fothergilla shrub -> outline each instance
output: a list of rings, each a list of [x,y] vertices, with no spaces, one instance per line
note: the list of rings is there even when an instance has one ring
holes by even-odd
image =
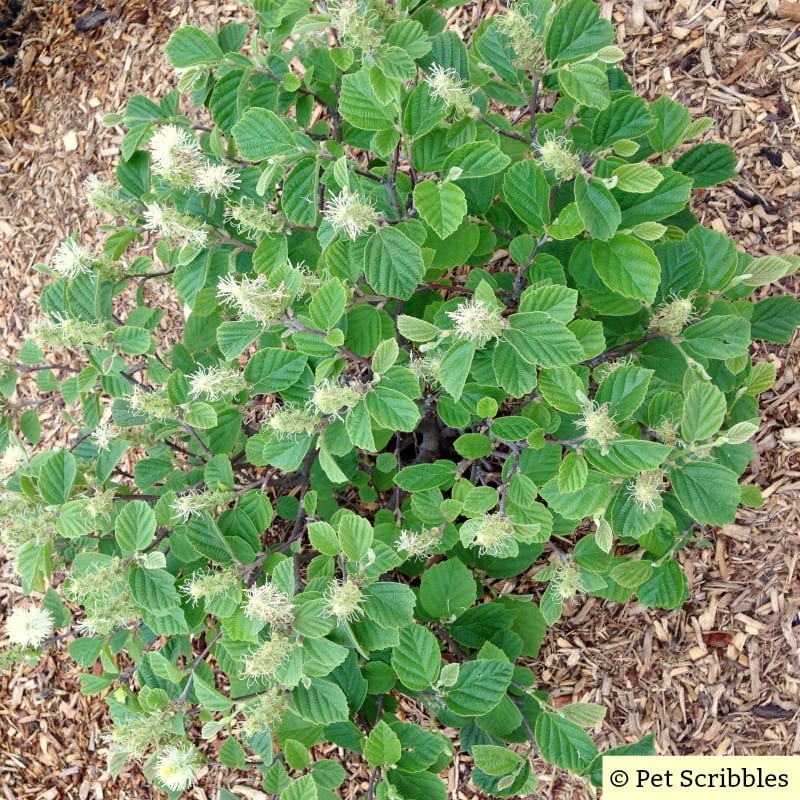
[[[773,384],[775,367],[749,358],[753,338],[786,343],[800,320],[800,303],[787,295],[750,300],[753,289],[790,275],[800,264],[797,256],[752,258],[725,236],[699,224],[691,209],[692,191],[735,178],[733,153],[725,144],[699,141],[711,125],[666,96],[649,103],[632,93],[612,29],[592,0],[521,0],[479,26],[466,44],[432,2],[253,0],[253,24],[227,24],[213,35],[188,26],[173,34],[166,51],[180,74],[179,89],[157,102],[137,94],[108,124],[125,126],[116,185],[90,180],[87,200],[114,220],[100,252],[70,238],[43,271],[54,276],[41,295],[42,315],[17,358],[0,373],[5,412],[0,439],[4,545],[13,553],[24,591],[44,597],[11,613],[4,662],[36,655],[60,630],[91,694],[109,690],[111,771],[133,761],[174,798],[216,763],[263,772],[263,789],[285,800],[333,799],[346,776],[341,764],[309,754],[317,744],[332,743],[368,763],[370,798],[444,799],[443,772],[459,751],[472,757],[471,781],[487,796],[523,796],[536,788],[532,754],[599,784],[602,759],[587,731],[601,723],[605,709],[585,702],[554,708],[530,667],[548,630],[584,594],[663,609],[680,608],[690,593],[677,553],[710,526],[732,522],[738,505],[761,502],[757,488],[739,484],[758,424],[757,396]],[[18,377],[34,371],[44,398],[59,398],[74,434],[67,447],[44,452],[38,415],[14,398]],[[165,336],[162,309],[146,303],[157,283],[174,294],[174,327]],[[181,114],[179,91],[192,96],[196,117]],[[650,753],[651,737],[615,752]],[[509,579],[523,587],[517,594],[498,591]]]

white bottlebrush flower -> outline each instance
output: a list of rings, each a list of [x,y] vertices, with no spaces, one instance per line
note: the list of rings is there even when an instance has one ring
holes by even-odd
[[[184,494],[176,496],[170,505],[170,509],[178,516],[183,524],[188,523],[190,517],[199,516],[210,507],[214,499],[211,493],[197,492],[188,492]]]
[[[264,236],[270,236],[282,232],[284,228],[284,221],[266,204],[256,204],[251,198],[244,198],[226,209],[224,216],[226,221],[230,222],[240,235],[253,239],[258,239]]]
[[[271,639],[262,643],[245,657],[243,672],[246,677],[255,680],[265,679],[270,680],[274,678],[278,670],[292,652],[294,645],[287,636],[274,635]]]
[[[405,553],[409,559],[416,558],[429,558],[434,552],[437,546],[441,543],[442,535],[442,531],[437,528],[424,528],[420,531],[415,531],[404,529],[401,532],[395,543],[396,549]]]
[[[482,300],[476,298],[472,298],[461,304],[455,311],[445,313],[454,322],[456,336],[460,339],[472,342],[477,346],[481,347],[491,340],[500,336],[507,325],[500,312]]]
[[[266,275],[258,275],[252,279],[247,276],[242,276],[239,282],[234,276],[229,274],[223,277],[219,282],[217,288],[217,297],[236,310],[238,316],[253,319],[265,327],[282,315],[291,298],[289,293],[283,283],[276,288],[269,288]]]
[[[206,244],[208,236],[202,222],[198,219],[179,212],[172,208],[155,203],[147,203],[143,215],[145,220],[144,229],[158,233],[166,239],[183,239],[187,243],[201,247]]]
[[[364,615],[364,611],[361,607],[364,597],[361,588],[353,581],[342,582],[333,581],[324,593],[325,606],[324,615],[336,618],[338,622],[353,621]]]
[[[54,620],[49,610],[32,606],[25,608],[17,608],[11,613],[6,622],[6,628],[9,639],[13,645],[38,648],[53,634]]]
[[[250,587],[247,591],[247,601],[244,614],[250,618],[269,623],[272,627],[285,627],[292,623],[294,616],[290,598],[273,583],[269,582],[262,585]]]
[[[596,401],[587,401],[582,405],[582,419],[577,421],[576,425],[583,428],[587,438],[596,442],[602,455],[607,455],[609,448],[609,443],[620,436],[617,424],[610,414],[608,404],[599,405]]]
[[[471,90],[460,77],[459,73],[453,67],[447,68],[437,64],[433,64],[426,79],[426,83],[430,88],[432,96],[436,99],[440,99],[450,110],[451,107],[456,117],[472,117],[477,110],[471,99]]]
[[[215,198],[225,197],[240,184],[240,175],[224,165],[207,162],[199,168],[195,176],[194,186],[202,193],[207,194]]]
[[[312,407],[300,407],[290,404],[281,406],[273,405],[263,426],[276,433],[279,439],[294,438],[302,434],[311,435],[315,432],[320,421],[320,417]]]
[[[638,472],[633,480],[628,483],[627,488],[629,496],[633,499],[641,512],[654,511],[661,506],[661,494],[664,488],[665,473],[660,469]]]
[[[88,247],[78,244],[74,237],[62,242],[53,258],[52,268],[64,278],[73,279],[83,273],[90,273],[95,259],[93,253]]]
[[[338,195],[327,201],[326,205],[323,211],[323,216],[331,225],[335,232],[342,232],[351,240],[356,240],[359,235],[378,225],[382,218],[371,202],[361,194],[352,192],[345,187]]]
[[[343,410],[347,411],[356,405],[361,399],[364,391],[359,383],[342,386],[329,380],[324,380],[312,388],[312,394],[310,402],[311,408],[321,415],[339,417]]]
[[[20,444],[12,442],[0,456],[0,482],[3,482],[12,476],[23,466],[27,463],[27,454],[25,448]]]
[[[112,443],[119,437],[120,431],[114,424],[109,421],[101,422],[90,434],[90,437],[100,451],[108,451]]]
[[[553,170],[556,178],[563,181],[570,180],[582,171],[582,165],[579,155],[572,150],[566,137],[552,134],[548,132],[538,146],[538,150],[542,165],[547,169]]]
[[[159,755],[156,764],[155,775],[158,781],[171,791],[184,791],[194,784],[199,769],[202,764],[202,754],[192,745],[187,744],[183,745],[171,745],[164,748]]]
[[[204,398],[212,402],[235,395],[246,388],[247,384],[242,375],[237,370],[220,367],[202,367],[188,378],[190,386],[189,394],[195,399]]]
[[[187,188],[192,185],[201,166],[201,150],[195,138],[185,130],[175,125],[166,125],[158,128],[147,144],[151,154],[151,161],[153,172],[180,188]]]

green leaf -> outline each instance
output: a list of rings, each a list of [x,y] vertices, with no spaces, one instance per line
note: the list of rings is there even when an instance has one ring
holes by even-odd
[[[611,413],[615,420],[622,421],[631,417],[641,406],[647,394],[654,371],[631,365],[622,365],[616,369],[602,381],[595,396],[595,400],[601,405],[608,404]]]
[[[218,421],[216,412],[210,404],[202,402],[194,402],[189,404],[184,413],[184,420],[188,425],[201,430],[205,430],[215,427]]]
[[[509,318],[510,328],[504,332],[503,337],[517,352],[524,361],[544,367],[558,367],[577,363],[584,359],[584,351],[574,334],[562,323],[543,312],[526,312],[513,315]]]
[[[582,405],[578,395],[586,395],[587,387],[578,375],[569,367],[542,369],[539,373],[538,389],[543,398],[556,409],[571,414],[581,413]]]
[[[734,179],[738,176],[735,170],[736,157],[732,149],[727,144],[717,143],[701,143],[693,147],[681,156],[671,165],[673,169],[691,178],[695,189],[710,187],[725,181]]]
[[[457,230],[467,212],[467,204],[463,189],[452,183],[438,183],[429,179],[417,184],[413,191],[414,204],[423,220],[432,228],[439,238],[443,239],[449,236]]]
[[[674,492],[683,508],[698,522],[714,525],[725,525],[734,521],[740,495],[736,473],[721,464],[697,461],[687,463],[670,471],[669,478]]]
[[[791,340],[800,321],[800,303],[795,297],[787,295],[780,295],[766,298],[755,303],[751,320],[751,334],[754,339],[761,339],[780,344],[788,344]]]
[[[526,290],[521,297],[519,307],[519,312],[527,312],[540,311],[565,324],[569,323],[574,318],[578,299],[578,294],[577,290],[565,286],[553,284],[549,284]]]
[[[347,293],[343,284],[338,278],[334,278],[322,284],[313,296],[308,310],[315,325],[319,330],[327,331],[334,327],[339,321],[344,313],[347,302]]]
[[[727,410],[726,398],[722,391],[710,383],[698,382],[691,385],[684,398],[683,412],[680,425],[681,433],[685,441],[690,442],[703,441],[716,434],[722,426]]]
[[[537,716],[534,726],[535,739],[542,756],[548,761],[563,769],[573,772],[580,772],[588,766],[597,754],[597,748],[587,734],[577,725],[557,714],[550,712],[542,712]]]
[[[736,358],[747,353],[750,343],[750,324],[746,319],[733,315],[710,316],[684,329],[682,336],[684,349],[692,357],[722,360]]]
[[[395,764],[400,760],[402,753],[401,743],[399,738],[385,722],[381,720],[371,731],[364,746],[364,756],[367,760],[370,767],[391,766]]]
[[[580,174],[575,180],[575,200],[579,212],[587,229],[593,238],[601,240],[611,239],[621,224],[621,211],[616,199],[606,187],[595,181],[588,181]]]
[[[464,458],[473,459],[482,458],[490,454],[493,446],[491,438],[483,434],[471,433],[467,433],[458,437],[453,444],[453,446],[457,453]]]
[[[640,602],[646,607],[667,609],[671,610],[681,608],[688,599],[690,594],[687,578],[680,564],[675,559],[670,559],[654,569],[650,578],[637,589],[637,596]]]
[[[521,360],[514,349],[508,342],[498,340],[492,353],[492,365],[497,383],[501,388],[513,397],[522,397],[530,393],[537,385],[537,373],[535,367]]]
[[[503,184],[503,196],[512,210],[529,229],[537,234],[541,234],[550,220],[550,187],[541,166],[532,160],[528,159],[516,163],[505,173]]]
[[[579,491],[585,486],[588,474],[588,466],[586,460],[574,452],[570,452],[564,459],[559,467],[558,478],[558,485],[559,491],[566,493]]]
[[[478,178],[493,175],[504,170],[511,162],[510,157],[492,143],[485,141],[478,141],[465,144],[457,148],[447,156],[442,167],[442,175],[447,177],[451,169],[456,168],[460,170],[459,178]]]
[[[656,170],[662,174],[663,179],[654,190],[644,193],[618,193],[617,198],[618,206],[621,211],[621,225],[628,229],[644,222],[659,221],[679,212],[686,208],[692,189],[692,180],[673,170],[660,166]]]
[[[155,514],[151,507],[143,501],[133,500],[126,503],[114,522],[115,537],[124,557],[144,549],[151,542],[156,530],[156,521]]]
[[[314,226],[317,221],[317,207],[316,200],[319,181],[319,166],[315,158],[300,159],[284,179],[281,197],[281,207],[287,219],[298,226]]]
[[[416,597],[410,587],[394,582],[379,582],[371,585],[367,593],[364,608],[367,617],[383,628],[401,628],[412,623]]]
[[[661,276],[661,266],[653,250],[646,244],[635,237],[624,234],[617,234],[609,241],[596,241],[592,243],[592,261],[597,273],[608,288],[626,297],[652,303],[659,288]]]
[[[399,679],[405,686],[413,691],[423,691],[433,684],[438,678],[441,667],[441,658],[438,640],[430,630],[418,624],[404,626],[400,631],[399,645],[392,650],[391,663]]]
[[[456,714],[469,717],[483,716],[492,710],[503,698],[510,684],[514,669],[514,665],[509,662],[481,659],[461,664],[456,684],[447,692],[446,699],[448,708]]]
[[[39,441],[41,437],[41,424],[39,418],[39,414],[33,409],[27,409],[20,417],[19,422],[20,432],[31,444],[36,445]]]
[[[233,127],[232,132],[237,147],[242,158],[253,161],[262,161],[275,156],[285,156],[295,151],[296,147],[293,134],[284,122],[273,112],[264,108],[250,108]]]
[[[69,656],[81,666],[85,668],[91,667],[97,660],[106,641],[105,637],[99,636],[95,637],[87,636],[83,636],[74,640],[69,644],[68,648]]]
[[[162,569],[143,569],[135,566],[128,574],[128,582],[135,600],[145,609],[158,615],[167,613],[170,609],[179,606],[180,599],[176,589],[174,576]]]
[[[341,544],[341,549],[347,558],[357,562],[363,561],[367,556],[369,551],[373,544],[374,532],[368,520],[353,513],[343,513],[338,522],[338,537]]]
[[[184,26],[175,31],[171,36],[165,47],[166,54],[175,69],[185,69],[190,67],[210,65],[219,62],[223,57],[223,51],[214,39],[198,28],[193,26]]]
[[[752,260],[747,266],[746,276],[740,276],[739,279],[743,285],[756,287],[777,281],[794,273],[797,269],[795,265],[788,260],[775,256],[766,256]]]
[[[610,105],[611,99],[608,77],[605,66],[595,61],[587,61],[567,64],[559,67],[557,74],[558,83],[564,94],[575,100],[578,104],[592,108],[603,109]]]
[[[592,139],[597,147],[607,147],[620,140],[629,139],[637,139],[649,131],[655,124],[655,120],[650,112],[644,99],[630,95],[626,95],[616,100],[596,115],[592,129]]]
[[[69,499],[71,490],[77,473],[77,465],[75,457],[67,450],[63,448],[52,453],[46,455],[39,474],[39,492],[46,503],[53,505],[61,505]]]
[[[442,359],[440,370],[440,382],[442,386],[452,397],[456,402],[460,399],[471,368],[475,352],[475,345],[467,340],[457,340],[449,348]]]
[[[353,126],[362,130],[375,131],[383,130],[392,126],[395,116],[391,105],[380,102],[376,96],[369,77],[369,70],[362,69],[357,72],[343,75],[342,80],[342,86],[339,101],[339,108],[342,115]]]
[[[617,564],[610,570],[609,575],[613,581],[626,588],[636,589],[650,579],[653,574],[654,565],[653,562],[644,560],[636,561],[625,560]]]
[[[253,384],[253,392],[266,394],[281,392],[294,385],[304,374],[307,362],[307,356],[294,351],[277,348],[265,348],[256,352],[248,362],[243,375],[247,381]]]
[[[610,22],[601,18],[598,5],[590,0],[568,0],[568,2],[560,4],[548,28],[545,43],[545,51],[549,62],[566,61],[594,54],[604,47],[611,44],[614,39],[614,29]]]
[[[404,105],[403,128],[414,140],[429,132],[446,117],[447,109],[442,100],[431,96],[430,88],[427,83],[421,82],[409,94]]]
[[[492,776],[500,776],[514,774],[521,766],[524,760],[521,755],[507,748],[494,745],[474,745],[472,751],[475,767]]]
[[[406,467],[394,476],[394,483],[405,491],[414,492],[434,488],[450,487],[455,480],[457,472],[457,466],[454,462],[447,460],[439,460],[433,463],[419,464]]]
[[[225,360],[236,358],[256,340],[262,331],[261,326],[256,321],[245,320],[241,321],[227,321],[220,324],[216,331],[217,344]]]
[[[151,340],[150,333],[147,329],[139,327],[126,325],[115,330],[113,336],[114,340],[118,345],[121,352],[125,354],[136,355],[148,352],[151,345]]]
[[[420,412],[415,402],[401,392],[383,385],[379,385],[365,396],[365,403],[370,415],[380,427],[390,430],[407,431],[415,430],[420,418]]]
[[[646,134],[655,152],[662,153],[673,149],[683,141],[684,132],[691,121],[691,116],[688,110],[681,104],[664,95],[660,97],[650,105],[650,111],[654,117],[657,124]]]
[[[445,785],[440,777],[428,771],[408,772],[402,769],[387,770],[386,782],[394,788],[392,793],[377,791],[376,798],[387,798],[393,796],[429,800],[447,800],[448,794]]]
[[[476,585],[471,572],[460,560],[452,558],[433,565],[423,575],[420,586],[419,599],[422,608],[434,619],[446,619],[451,622],[462,614],[475,602],[477,595]]]
[[[425,273],[425,266],[420,247],[395,227],[384,227],[375,232],[368,240],[365,251],[365,271],[366,279],[377,293],[405,300],[411,297]]]
[[[326,725],[349,720],[349,712],[346,698],[341,688],[329,680],[318,679],[310,683],[307,687],[301,684],[293,692],[294,701],[296,710],[302,717],[310,722]]]
[[[318,800],[319,796],[319,791],[312,775],[308,774],[291,782],[289,786],[281,792],[280,796],[281,800]]]

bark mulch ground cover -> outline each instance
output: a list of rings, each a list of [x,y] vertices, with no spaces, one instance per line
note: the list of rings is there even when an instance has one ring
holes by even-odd
[[[678,613],[654,613],[632,602],[622,607],[592,598],[579,600],[553,630],[535,666],[541,686],[560,704],[580,699],[608,705],[607,719],[594,734],[602,748],[654,733],[660,752],[678,754],[800,754],[800,627],[796,627],[800,602],[800,396],[797,339],[787,347],[759,347],[758,356],[775,362],[779,381],[763,398],[764,419],[748,479],[760,487],[767,501],[761,509],[741,511],[734,525],[701,532],[708,544],[687,549],[682,558],[693,589],[690,602]],[[176,78],[161,52],[170,32],[186,22],[208,27],[243,13],[239,3],[207,0],[0,0],[0,358],[13,358],[36,311],[42,277],[31,265],[48,259],[67,235],[97,236],[97,223],[81,202],[81,184],[89,173],[111,176],[119,150],[120,133],[100,126],[102,114],[120,110],[133,92],[154,96],[173,88]],[[739,179],[699,194],[694,209],[704,223],[735,237],[740,246],[756,255],[799,251],[800,227],[800,3],[771,0],[630,0],[600,3],[627,54],[625,67],[645,97],[666,93],[688,105],[694,118],[707,114],[717,120],[712,136],[735,146]],[[7,800],[95,799],[141,800],[162,796],[133,766],[113,780],[106,769],[103,733],[107,720],[102,699],[82,697],[64,642],[47,654],[37,667],[18,666],[0,675],[0,799]],[[186,798],[214,798],[220,785],[245,799],[265,798],[256,775],[236,775],[212,766]],[[587,798],[583,786],[542,764],[540,797]],[[494,0],[451,10],[452,23],[466,34],[497,7]],[[22,594],[0,552],[0,619]],[[69,435],[57,405],[37,406],[47,434],[44,445]],[[464,759],[449,774],[453,798],[479,797],[469,784],[469,762]],[[342,797],[362,797],[367,772],[351,761]],[[800,281],[792,278],[768,289],[772,293],[797,293]],[[23,382],[18,402],[30,402],[36,387]],[[505,590],[525,594],[531,587],[522,579]]]

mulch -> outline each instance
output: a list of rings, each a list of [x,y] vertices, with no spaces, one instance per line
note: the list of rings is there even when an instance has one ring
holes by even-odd
[[[800,672],[798,612],[800,605],[800,477],[799,362],[797,340],[787,347],[757,346],[758,356],[775,362],[779,380],[762,400],[763,425],[755,440],[757,452],[746,479],[760,486],[767,502],[759,509],[741,509],[734,524],[701,532],[708,543],[687,548],[681,556],[692,586],[692,598],[683,610],[667,613],[584,598],[571,607],[551,632],[534,666],[540,683],[558,705],[580,699],[608,706],[607,719],[593,734],[602,747],[615,746],[653,732],[660,752],[678,754],[800,754]],[[43,278],[31,265],[48,260],[65,236],[98,237],[97,222],[82,204],[80,186],[89,173],[111,176],[119,151],[120,132],[101,127],[102,114],[120,110],[133,91],[156,97],[174,86],[176,77],[161,53],[170,31],[187,21],[208,28],[242,13],[239,3],[207,0],[0,1],[0,359],[16,352],[32,319]],[[704,224],[733,236],[740,247],[756,255],[800,251],[800,4],[772,0],[631,0],[601,3],[605,15],[614,20],[626,57],[625,69],[645,96],[671,95],[690,107],[693,118],[709,115],[717,122],[710,136],[734,145],[740,179],[698,194],[693,208]],[[108,722],[102,698],[80,696],[77,674],[62,642],[34,668],[21,665],[0,674],[0,799],[5,800],[55,800],[59,798],[138,800],[163,796],[132,766],[115,781],[106,770],[103,733]],[[186,797],[207,800],[223,785],[241,798],[262,799],[257,772],[245,775],[214,766]],[[549,765],[538,765],[542,797],[581,799],[589,796],[582,785]],[[466,32],[495,7],[492,1],[451,10],[452,22]],[[22,596],[9,564],[0,564],[0,616]],[[454,797],[477,797],[469,782],[469,759],[462,759],[448,776]],[[361,797],[366,787],[364,767],[351,759],[342,798]],[[64,436],[61,408],[41,406],[44,429]],[[798,294],[800,281],[789,278],[770,292]],[[510,581],[503,591],[527,594],[529,584]],[[23,383],[20,398],[32,397],[35,388]]]

